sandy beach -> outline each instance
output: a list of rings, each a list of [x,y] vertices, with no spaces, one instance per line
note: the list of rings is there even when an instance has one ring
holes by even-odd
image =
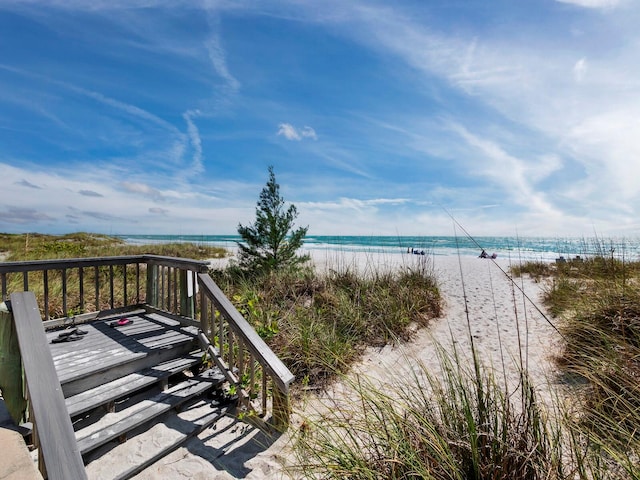
[[[553,372],[552,358],[559,340],[559,335],[532,303],[524,297],[502,271],[508,271],[510,260],[499,257],[496,261],[468,256],[437,256],[432,258],[445,304],[442,317],[434,320],[428,328],[417,331],[412,341],[368,350],[360,362],[354,366],[352,375],[361,375],[376,383],[397,382],[398,375],[408,377],[411,371],[419,362],[437,369],[436,342],[448,349],[455,347],[464,354],[468,353],[471,337],[484,363],[506,372],[507,382],[516,382],[521,359],[528,368],[532,380],[543,399],[548,396]],[[278,438],[268,437],[257,429],[229,418],[223,426],[219,424],[215,430],[208,429],[176,451],[136,476],[137,479],[278,479],[291,478],[285,468],[294,460],[290,448],[291,434],[296,431],[305,417],[349,394],[345,387],[338,382],[322,393],[315,393],[295,403],[291,430]],[[405,254],[336,253],[315,250],[310,253],[317,268],[356,268],[363,271],[369,268],[395,268],[411,266],[413,262],[424,261],[424,257]],[[515,279],[528,297],[540,306],[541,286],[529,279]],[[136,453],[144,448],[133,439],[122,445],[123,461],[135,462]],[[175,432],[171,424],[160,423],[154,427],[158,443]],[[101,478],[98,465],[90,464],[88,470],[91,478]],[[195,410],[186,414],[196,418],[200,413]]]

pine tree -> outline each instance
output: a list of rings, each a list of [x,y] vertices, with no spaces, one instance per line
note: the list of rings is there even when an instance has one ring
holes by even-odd
[[[292,204],[285,210],[285,200],[280,196],[279,188],[272,166],[269,166],[269,179],[260,194],[256,209],[256,219],[254,224],[248,226],[238,225],[238,232],[245,243],[238,242],[240,261],[240,265],[243,269],[254,272],[267,272],[285,267],[294,266],[309,260],[309,255],[299,256],[295,252],[302,246],[308,227],[301,227],[293,232],[294,222],[298,215],[296,207]]]

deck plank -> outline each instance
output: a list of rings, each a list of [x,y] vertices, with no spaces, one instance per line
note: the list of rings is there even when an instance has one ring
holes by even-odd
[[[197,364],[201,361],[201,354],[193,354],[169,361],[117,379],[113,381],[85,391],[66,399],[67,408],[70,416],[75,416],[105,404],[158,382],[163,379]]]
[[[92,384],[91,381],[80,382],[80,380],[95,377],[96,382],[106,382],[139,369],[149,367],[153,362],[167,360],[172,357],[166,350],[175,349],[172,356],[178,356],[196,348],[196,329],[192,327],[182,327],[177,321],[157,315],[152,316],[137,312],[132,315],[124,315],[114,318],[130,318],[134,323],[120,327],[108,326],[114,319],[107,321],[96,321],[81,325],[77,328],[87,332],[87,335],[75,336],[77,340],[60,343],[51,343],[62,331],[48,332],[47,337],[57,374],[66,396],[77,394],[83,389],[93,388],[101,383]],[[111,369],[115,371],[101,376],[101,373]],[[129,371],[123,365],[131,364]],[[73,388],[71,384],[82,384]]]
[[[138,404],[130,410],[118,413],[122,418],[115,423],[105,426],[99,430],[86,434],[82,431],[77,432],[78,447],[82,454],[86,453],[170,410],[196,396],[204,393],[223,381],[223,377],[219,375],[212,378],[195,377],[179,384],[170,389],[155,396],[142,404]]]

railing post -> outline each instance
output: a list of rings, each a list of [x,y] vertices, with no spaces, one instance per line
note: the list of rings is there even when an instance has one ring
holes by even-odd
[[[158,273],[159,269],[158,265],[154,264],[147,264],[147,273],[146,296],[146,303],[152,306],[158,306]]]
[[[0,389],[4,398],[7,408],[11,417],[16,424],[20,424],[23,420],[27,405],[24,393],[21,356],[12,315],[5,302],[0,303]]]
[[[184,269],[180,269],[179,272],[180,304],[180,315],[187,317],[193,317],[194,310],[193,300],[195,296],[195,283],[196,279],[194,274],[190,275],[188,270]],[[189,296],[189,281],[191,281],[192,289],[192,297]]]
[[[273,420],[274,428],[279,431],[284,432],[289,426],[291,413],[292,413],[289,396],[287,392],[282,392],[277,386],[273,385],[272,388],[272,402]]]

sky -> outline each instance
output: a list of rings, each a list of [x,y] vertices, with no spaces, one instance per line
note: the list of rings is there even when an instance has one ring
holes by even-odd
[[[85,231],[112,234],[231,234],[254,221],[257,200],[272,165],[284,199],[297,207],[296,226],[309,226],[308,235],[453,235],[461,224],[471,235],[572,236],[640,236],[640,28],[639,0],[323,0],[220,0],[0,0],[0,231],[58,233]]]

